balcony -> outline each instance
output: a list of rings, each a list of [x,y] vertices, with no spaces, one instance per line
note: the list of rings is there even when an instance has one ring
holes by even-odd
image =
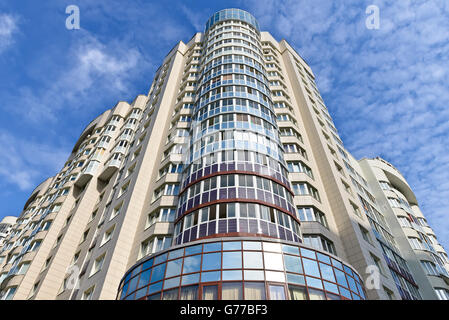
[[[127,148],[119,145],[117,145],[114,149],[112,153],[120,153],[125,155],[127,150]]]
[[[120,168],[121,164],[121,160],[113,159],[112,159],[108,161],[104,167],[103,171],[101,173],[98,177],[98,179],[105,181],[106,181]]]
[[[75,183],[76,186],[81,187],[85,186],[90,180],[94,175],[99,165],[99,162],[95,161],[90,161],[88,165],[83,169]]]

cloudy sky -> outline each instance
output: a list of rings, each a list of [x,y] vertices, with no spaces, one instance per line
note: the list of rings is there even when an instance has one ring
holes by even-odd
[[[317,78],[318,85],[347,149],[357,158],[381,156],[392,163],[401,171],[415,191],[423,211],[445,247],[449,248],[449,90],[449,2],[445,0],[378,0],[359,1],[305,0],[188,1],[52,0],[38,2],[33,0],[5,0],[0,3],[0,142],[0,216],[20,214],[26,200],[36,185],[61,169],[81,131],[96,116],[120,100],[131,101],[136,95],[148,92],[154,73],[162,59],[179,40],[188,41],[195,31],[203,31],[205,21],[216,11],[228,7],[237,7],[250,11],[258,19],[262,29],[269,31],[278,39],[286,38],[311,66]],[[80,30],[68,30],[65,26],[67,5],[77,5],[80,9]],[[374,4],[380,8],[380,30],[366,29],[366,7]]]

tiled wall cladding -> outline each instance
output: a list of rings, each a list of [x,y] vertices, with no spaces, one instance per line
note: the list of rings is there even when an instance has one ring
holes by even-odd
[[[320,251],[290,242],[257,238],[218,238],[197,243],[192,242],[187,245],[175,247],[153,255],[140,262],[130,269],[121,282],[117,298],[127,300],[141,299],[154,300],[260,300],[360,300],[366,299],[361,278],[352,268],[335,257]]]

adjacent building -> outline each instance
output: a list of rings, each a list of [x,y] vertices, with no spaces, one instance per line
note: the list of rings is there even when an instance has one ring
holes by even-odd
[[[179,42],[166,56],[155,76],[148,94],[138,96],[130,103],[122,101],[96,118],[85,128],[60,172],[42,183],[34,190],[0,250],[0,299],[338,299],[448,299],[447,255],[426,223],[411,189],[398,171],[381,159],[358,161],[346,150],[318,89],[311,68],[285,40],[277,41],[267,32],[261,31],[255,17],[242,9],[225,9],[214,14],[206,23],[205,31],[196,33],[187,43]]]

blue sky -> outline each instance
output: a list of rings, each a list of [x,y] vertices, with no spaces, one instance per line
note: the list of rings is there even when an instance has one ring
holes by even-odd
[[[3,115],[0,119],[0,216],[19,214],[26,200],[36,185],[60,170],[83,128],[100,113],[120,100],[131,101],[137,94],[147,94],[155,71],[165,55],[179,40],[188,41],[196,31],[203,31],[204,24],[211,14],[226,7],[238,7],[253,13],[263,29],[269,31],[278,39],[286,38],[312,67],[320,90],[346,146],[357,158],[381,156],[392,163],[401,171],[415,191],[422,209],[443,245],[449,249],[449,101],[449,2],[445,0],[359,1],[304,0],[288,1],[263,0],[229,1],[159,1],[79,0],[61,1],[8,0],[0,2],[0,108]],[[380,8],[380,30],[368,30],[365,26],[365,8],[372,3]],[[67,30],[65,7],[72,4],[80,8],[80,30]]]

